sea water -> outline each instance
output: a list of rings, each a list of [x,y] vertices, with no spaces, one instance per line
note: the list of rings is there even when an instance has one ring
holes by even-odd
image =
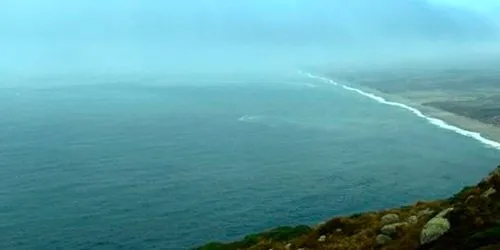
[[[409,204],[417,201],[448,197],[465,185],[474,184],[500,162],[500,152],[474,135],[436,125],[413,110],[379,100],[349,88],[333,84],[326,79],[311,78],[306,75],[291,72],[282,75],[251,77],[241,76],[203,78],[190,76],[174,77],[98,79],[32,80],[19,84],[0,85],[0,249],[187,249],[214,240],[235,240],[245,235],[282,225],[314,224],[334,216]]]

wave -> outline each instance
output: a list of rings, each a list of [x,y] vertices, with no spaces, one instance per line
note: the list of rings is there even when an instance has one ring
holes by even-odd
[[[260,119],[258,118],[262,118],[262,116],[258,116],[244,115],[245,116],[241,116],[238,120],[238,121],[245,122],[250,122],[255,121]]]
[[[426,115],[418,109],[411,107],[402,103],[397,102],[389,101],[384,98],[368,92],[336,82],[333,80],[322,76],[316,75],[310,73],[299,71],[299,74],[304,75],[309,78],[317,80],[320,80],[332,85],[337,86],[349,91],[355,92],[378,102],[384,104],[401,108],[405,109],[411,112],[417,116],[426,120],[431,124],[443,129],[449,130],[464,136],[474,139],[479,142],[484,144],[489,147],[500,150],[500,143],[483,137],[480,133],[463,129],[456,126],[451,125],[442,120],[432,117]]]

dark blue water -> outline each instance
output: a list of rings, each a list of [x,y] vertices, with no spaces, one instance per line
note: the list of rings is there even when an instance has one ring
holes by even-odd
[[[500,153],[471,139],[433,126],[404,110],[380,104],[354,93],[308,80],[273,77],[249,80],[239,79],[235,82],[161,79],[154,82],[140,81],[136,82],[104,81],[95,84],[73,81],[67,84],[41,85],[34,83],[0,88],[0,249],[185,249],[213,240],[234,240],[246,234],[285,224],[316,223],[333,216],[406,204],[421,200],[445,197],[457,191],[464,185],[475,183],[500,162]]]

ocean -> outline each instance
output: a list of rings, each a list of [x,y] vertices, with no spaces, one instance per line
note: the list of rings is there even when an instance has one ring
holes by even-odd
[[[196,77],[192,76],[101,79],[97,78],[32,80],[21,84],[0,84],[0,92],[0,250],[99,249],[187,249],[214,240],[235,240],[248,234],[282,225],[315,224],[335,216],[410,204],[420,200],[444,198],[458,191],[465,185],[474,184],[500,163],[500,154],[494,143],[475,134],[420,115],[415,111],[346,86],[334,85],[326,79],[291,72],[273,75]]]

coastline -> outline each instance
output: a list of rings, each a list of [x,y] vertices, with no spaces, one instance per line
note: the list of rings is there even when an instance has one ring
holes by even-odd
[[[500,166],[475,186],[465,187],[459,192],[449,198],[430,201],[417,201],[413,204],[400,207],[364,212],[347,216],[339,216],[315,225],[283,226],[259,233],[249,235],[239,241],[231,242],[212,242],[196,248],[202,250],[235,250],[239,249],[272,250],[340,249],[350,250],[379,249],[395,250],[406,249],[466,249],[487,250],[500,249],[500,191]],[[500,149],[495,143],[500,142],[500,128],[486,123],[426,105],[430,101],[424,97],[418,98],[409,98],[404,95],[390,94],[358,84],[340,84],[326,78],[313,76],[316,78],[351,91],[356,92],[381,103],[406,109],[421,118],[426,119],[432,124],[471,138],[487,147],[488,143],[493,149]],[[470,136],[471,133],[478,133],[482,136]],[[443,126],[442,121],[451,126]],[[436,118],[442,122],[435,123]]]
[[[462,135],[476,140],[488,147],[500,150],[500,127],[496,127],[471,118],[466,117],[437,108],[425,104],[429,101],[422,97],[420,101],[416,101],[409,98],[405,98],[403,95],[389,94],[361,84],[346,84],[338,82],[330,78],[303,72],[298,72],[309,78],[321,81],[359,94],[376,101],[390,106],[394,106],[405,109],[413,113],[417,116],[425,119],[430,123],[446,130],[450,130]]]
[[[426,100],[415,100],[407,98],[401,95],[390,94],[362,85],[356,84],[355,87],[372,94],[382,97],[387,100],[403,104],[419,110],[427,116],[439,119],[449,124],[468,131],[480,133],[482,137],[496,142],[500,142],[500,128],[493,125],[484,123],[480,121],[443,110],[433,107],[424,104]]]

